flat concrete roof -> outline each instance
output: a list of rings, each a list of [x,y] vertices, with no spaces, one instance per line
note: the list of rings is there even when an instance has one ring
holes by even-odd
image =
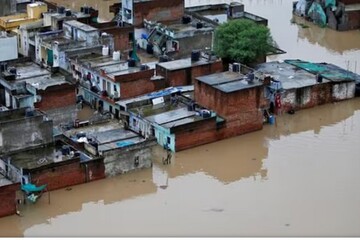
[[[33,149],[26,151],[21,152],[10,155],[11,164],[18,168],[30,169],[34,169],[39,167],[48,165],[52,163],[60,162],[72,159],[75,157],[72,155],[63,155],[61,149],[62,145],[55,145],[57,146],[38,147],[40,148]],[[75,152],[76,150],[70,146],[71,151]]]
[[[96,53],[91,53],[93,54],[88,54],[80,56],[76,56],[69,58],[72,60],[76,60],[77,58],[77,61],[83,64],[89,64],[91,69],[95,70],[96,71],[104,70],[107,76],[114,78],[117,76],[124,75],[128,74],[142,71],[140,67],[136,66],[137,67],[128,67],[128,65],[126,61],[120,60],[113,60],[112,56],[108,55],[109,56],[104,56],[100,54]],[[151,69],[155,69],[155,64],[157,63],[148,63],[144,64],[146,65]]]
[[[64,76],[60,74],[57,74],[53,75],[48,75],[31,78],[25,79],[19,81],[24,81],[29,84],[33,86],[35,88],[41,90],[45,90],[49,87],[54,86],[66,84],[70,85],[71,84],[67,81],[66,81]]]
[[[189,110],[185,107],[183,108],[181,108],[169,111],[154,115],[146,117],[147,120],[159,124],[159,125],[186,118],[197,115],[195,111],[187,111]]]
[[[13,121],[28,118],[25,114],[26,114],[26,109],[24,108],[20,108],[18,109],[13,109],[2,111],[0,111],[0,123]],[[40,112],[35,110],[34,109],[33,114],[35,116],[39,116],[44,114]]]
[[[96,53],[89,53],[89,54],[77,56],[70,57],[71,60],[76,60],[81,63],[86,64],[90,64],[90,68],[103,67],[118,64],[122,62],[123,63],[125,62],[123,61],[117,60],[113,60],[112,56],[108,55],[109,56],[104,56],[100,54]]]
[[[11,86],[15,88],[17,84],[21,82],[25,82],[31,85],[35,88],[40,90],[44,90],[51,86],[66,84],[71,84],[65,80],[65,76],[58,73],[56,74],[52,74],[47,70],[32,62],[26,62],[24,63],[18,63],[10,65],[9,67],[15,67],[17,71],[17,75],[15,80],[2,80],[7,82]]]
[[[212,63],[214,61],[210,61],[210,62],[201,58],[200,59],[199,61],[191,61],[191,58],[185,58],[187,59],[182,59],[166,62],[158,63],[156,64],[166,69],[171,71],[188,68],[195,66],[204,65]]]
[[[189,86],[184,86],[170,87],[163,90],[158,91],[143,95],[137,97],[124,100],[117,101],[116,104],[124,107],[129,104],[143,101],[150,100],[156,98],[172,95],[170,94],[180,92],[182,93],[187,92],[194,91],[194,86],[192,85],[187,85]]]
[[[299,68],[290,64],[283,62],[279,62],[275,61],[273,62],[264,63],[256,66],[256,70],[262,72],[263,74],[272,76],[276,81],[280,81],[282,85],[283,89],[293,89],[306,87],[311,86],[318,84],[317,80],[315,75]],[[323,79],[324,84],[330,81],[326,79]]]
[[[137,136],[135,137],[124,139],[118,140],[111,142],[102,144],[98,146],[98,150],[99,152],[104,151],[120,148],[132,145],[146,141],[147,140],[141,137]]]
[[[97,29],[91,26],[80,22],[76,20],[69,20],[71,21],[67,21],[62,24],[64,25],[68,25],[74,27],[75,27],[84,31],[89,32],[93,31],[97,31]]]
[[[196,78],[199,81],[209,85],[223,92],[228,93],[229,93],[246,89],[261,86],[262,82],[255,80],[252,82],[248,82],[246,76],[242,74],[233,72],[226,71],[228,72],[224,72],[207,75]]]
[[[22,63],[17,63],[9,65],[8,68],[10,67],[14,67],[17,69],[17,73],[16,80],[21,80],[25,79],[30,78],[47,75],[50,75],[50,72],[44,68],[42,68],[38,65],[32,62],[24,62]]]
[[[106,75],[107,75],[114,78],[114,77],[127,74],[134,73],[142,71],[140,68],[141,67],[128,67],[126,61],[125,63],[125,67],[120,65],[121,64],[116,64],[105,66],[95,68],[96,70],[100,70],[101,69],[105,71]],[[145,64],[150,67],[149,68],[149,69],[153,69],[155,68],[153,64]]]
[[[125,130],[124,128],[121,128],[117,129],[113,129],[100,132],[95,132],[89,135],[88,137],[92,137],[99,145],[102,144],[111,142],[118,141],[131,138],[138,136],[136,133],[132,132],[133,131]]]
[[[64,36],[53,36],[53,37],[46,39],[45,39],[41,42],[47,44],[56,43],[60,45],[67,44],[72,44],[76,45],[76,44],[81,41],[76,41],[72,39],[68,38]]]

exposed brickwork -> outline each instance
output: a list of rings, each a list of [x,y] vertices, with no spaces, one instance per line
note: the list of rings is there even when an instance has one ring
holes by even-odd
[[[196,65],[176,70],[172,70],[172,71],[164,68],[158,65],[156,67],[156,71],[157,75],[162,76],[165,78],[166,84],[167,87],[174,86],[178,86],[189,85],[194,84],[195,79],[200,76],[206,75],[223,71],[223,68],[222,61],[214,61],[216,62],[211,62],[208,64],[200,65]]]
[[[331,94],[332,87],[330,83],[322,83],[324,84],[319,84],[304,88],[287,90],[282,96],[281,102],[282,104],[281,109],[284,113],[292,109],[294,110],[298,110],[302,109],[311,108],[315,106],[324,104],[329,103],[333,101],[332,96],[332,92]]]
[[[66,84],[67,85],[63,85],[51,87],[47,88],[46,90],[38,91],[38,95],[42,96],[41,97],[41,101],[37,103],[35,103],[35,107],[41,109],[39,110],[47,111],[45,110],[60,108],[73,105],[76,104],[76,88],[74,85],[70,85]]]
[[[153,76],[154,72],[153,70],[146,70],[132,75],[128,75],[127,74],[128,78],[119,78],[118,81],[121,81],[120,94],[122,99],[130,98],[145,94],[162,89],[165,87],[165,81],[163,80],[150,80]]]
[[[92,181],[99,180],[105,178],[105,167],[102,159],[100,159],[98,160],[90,161],[90,162],[82,164],[84,166],[88,165],[88,172],[87,181]]]
[[[178,151],[193,147],[227,138],[262,129],[263,125],[263,114],[260,108],[264,108],[267,104],[265,97],[264,99],[263,87],[257,87],[230,93],[225,93],[214,88],[208,85],[195,80],[195,98],[196,102],[205,107],[215,111],[219,115],[225,119],[225,121],[222,125],[218,125],[215,119],[210,119],[207,121],[202,121],[189,127],[184,127],[176,133],[176,151]]]
[[[16,191],[20,190],[20,183],[15,183],[17,184],[13,184],[0,187],[0,217],[2,217],[14,214],[16,213]]]
[[[52,166],[47,167],[37,170],[31,171],[31,181],[37,185],[48,184],[48,190],[53,190],[70,186],[84,183],[88,181],[91,181],[100,179],[105,178],[104,169],[104,165],[102,161],[91,162],[87,163],[89,169],[86,169],[86,164],[80,164],[79,159],[75,159]]]
[[[252,111],[252,112],[241,114],[238,119],[228,121],[221,127],[216,125],[215,118],[208,121],[202,122],[198,125],[192,128],[182,129],[180,133],[176,133],[176,151],[179,151],[191,148],[224,139],[255,131],[261,130],[263,126],[262,119],[262,113],[259,111]]]

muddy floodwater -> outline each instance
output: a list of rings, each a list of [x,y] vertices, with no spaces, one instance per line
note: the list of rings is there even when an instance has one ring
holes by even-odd
[[[171,165],[162,166],[160,153],[155,152],[155,162],[153,168],[51,192],[51,205],[45,194],[36,205],[28,205],[21,214],[0,219],[0,236],[7,236],[360,236],[360,98],[326,105],[297,112],[293,115],[285,114],[276,118],[276,125],[265,125],[263,130],[177,153],[173,157]],[[269,60],[291,58],[297,58],[311,61],[330,62],[360,74],[360,31],[340,32],[318,27],[299,19],[294,21],[306,23],[310,28],[303,28],[291,22],[292,1],[270,0],[247,1],[243,1],[247,11],[268,18],[273,37],[281,49],[288,52],[283,55],[269,57]],[[86,2],[95,7],[99,6],[104,9],[115,1],[89,1],[67,1],[73,5]],[[218,1],[186,0],[187,6],[231,1]],[[100,14],[104,19],[112,17],[103,13],[108,10],[101,10]]]
[[[153,169],[145,170],[51,192],[51,205],[46,194],[34,205],[28,205],[22,213],[23,217],[13,216],[0,219],[0,232],[2,236],[209,236],[360,236],[360,224],[360,98],[348,101],[326,105],[288,115],[278,116],[276,125],[266,125],[263,130],[177,153],[174,157],[171,165],[164,166],[160,163],[161,155],[156,159]]]

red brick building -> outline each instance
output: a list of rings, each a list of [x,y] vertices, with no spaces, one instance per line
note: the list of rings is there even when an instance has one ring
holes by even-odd
[[[91,23],[90,25],[96,28],[100,31],[101,34],[104,33],[110,34],[113,38],[114,42],[114,51],[120,51],[123,53],[128,53],[133,47],[132,43],[133,39],[134,31],[134,26],[123,22],[121,26],[117,26],[117,22],[105,22],[103,23]]]
[[[14,184],[9,184],[1,186],[0,184],[0,217],[2,217],[15,214],[16,212],[16,192],[20,190],[20,183],[12,183]]]
[[[190,57],[185,59],[182,59],[168,62],[158,63],[156,66],[156,74],[165,78],[166,85],[167,87],[172,86],[179,86],[190,85],[194,84],[196,77],[202,76],[223,71],[222,61],[217,59],[208,61],[208,60],[201,59],[197,61],[192,61]]]
[[[37,93],[41,97],[41,101],[37,102],[33,105],[37,108],[44,111],[61,108],[69,106],[74,106],[76,103],[76,86],[71,84],[65,83],[64,84],[55,86],[48,87],[47,89],[43,90],[38,90]]]
[[[222,72],[196,78],[195,85],[195,91],[194,96],[197,103],[216,112],[218,117],[215,128],[209,128],[207,132],[205,131],[199,134],[198,139],[206,139],[210,142],[262,129],[263,125],[263,109],[267,109],[267,100],[265,100],[263,83],[256,79],[251,79],[252,76],[247,77],[239,73],[229,72]]]

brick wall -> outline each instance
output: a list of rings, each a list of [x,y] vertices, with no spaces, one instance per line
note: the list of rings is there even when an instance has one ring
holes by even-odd
[[[156,71],[157,75],[162,76],[165,78],[166,84],[167,87],[174,86],[178,86],[189,85],[194,84],[196,78],[200,76],[207,75],[214,73],[221,72],[223,71],[223,68],[222,61],[215,61],[217,62],[212,62],[208,64],[203,65],[199,65],[172,71],[166,69],[158,65],[156,67]]]
[[[33,170],[30,172],[31,178],[31,182],[38,185],[48,184],[48,190],[53,190],[70,186],[84,183],[88,181],[92,181],[100,179],[105,178],[104,167],[103,162],[99,160],[90,162],[85,164],[80,164],[79,159],[75,159],[55,164],[53,166],[43,167],[37,170]],[[86,164],[88,165],[88,169],[86,169]]]
[[[202,121],[192,127],[185,129],[179,130],[178,134],[176,132],[175,149],[177,151],[179,151],[197,146],[216,141],[217,140],[217,136],[216,123],[215,119],[210,119],[208,120]]]
[[[254,131],[261,130],[263,126],[263,117],[261,111],[251,111],[253,112],[244,113],[238,116],[238,118],[229,120],[226,121],[225,125],[218,127],[214,118],[207,121],[199,122],[200,124],[192,128],[183,129],[176,134],[176,138],[175,147],[176,151],[179,151],[191,148],[205,144],[236,136]]]
[[[311,108],[315,106],[324,104],[332,102],[332,87],[330,83],[324,83],[322,84],[318,84],[308,87],[298,89],[294,89],[286,90],[286,92],[282,94],[281,102],[282,104],[281,111],[286,112],[292,109],[294,110],[298,110],[302,109]]]
[[[215,111],[219,115],[225,119],[225,123],[221,126],[217,126],[215,119],[199,122],[199,125],[195,125],[194,128],[184,128],[176,134],[176,151],[178,151],[235,136],[262,129],[263,125],[263,112],[258,109],[265,107],[267,101],[265,100],[262,87],[258,87],[232,93],[224,93],[208,85],[195,80],[195,98],[196,102],[205,107]]]
[[[16,213],[16,191],[20,190],[20,183],[14,183],[16,184],[12,184],[0,187],[0,217],[11,215]]]
[[[157,21],[161,22],[172,21],[180,19],[184,14],[184,0],[153,0],[151,1],[144,1],[138,2],[134,4],[134,9],[135,17],[134,26],[139,27],[137,26],[142,26],[144,18],[151,21]]]
[[[165,81],[163,80],[158,80],[154,81],[150,79],[154,76],[154,69],[150,69],[152,70],[146,70],[135,73],[117,77],[117,81],[120,82],[120,95],[122,99],[134,97],[144,94],[145,94],[162,89],[165,87]]]
[[[206,84],[200,82],[196,80],[195,85],[195,89],[194,93],[196,102],[205,107],[213,110],[223,117],[227,118],[227,119],[235,115],[243,113],[251,112],[260,108],[265,107],[266,100],[265,100],[263,91],[263,87],[257,87],[231,93],[225,93],[214,88]]]
[[[42,96],[41,97],[41,101],[37,103],[35,103],[35,107],[40,109],[41,110],[45,111],[50,109],[54,109],[68,106],[75,105],[76,103],[76,90],[75,92],[76,87],[74,85],[70,85],[66,84],[67,85],[63,85],[50,87],[45,90],[38,91],[38,95]]]

